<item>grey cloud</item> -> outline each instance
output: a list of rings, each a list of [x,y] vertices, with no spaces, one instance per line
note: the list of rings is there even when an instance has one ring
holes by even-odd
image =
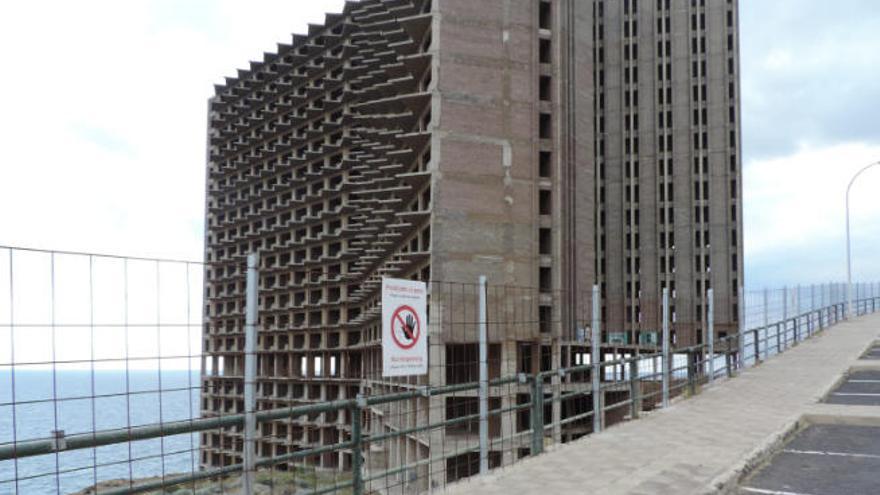
[[[822,0],[746,0],[741,3],[741,40],[743,80],[743,115],[745,155],[747,159],[760,159],[788,154],[795,150],[800,142],[821,146],[850,141],[880,142],[880,27],[880,2],[865,0],[830,1]],[[775,69],[767,60],[776,57],[778,65]]]

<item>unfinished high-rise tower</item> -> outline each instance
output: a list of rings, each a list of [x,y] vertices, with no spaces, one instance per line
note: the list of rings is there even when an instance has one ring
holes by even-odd
[[[595,76],[596,159],[598,232],[597,239],[598,281],[602,288],[605,328],[609,330],[608,340],[620,344],[656,343],[661,324],[660,296],[664,287],[670,289],[673,343],[685,346],[705,342],[706,290],[714,289],[716,333],[737,332],[738,311],[737,292],[742,283],[742,226],[740,102],[737,0],[608,0],[594,1],[596,54],[592,71]]]
[[[654,345],[660,318],[659,291],[672,288],[679,342],[699,340],[706,287],[716,287],[718,329],[736,328],[735,286],[741,282],[736,3],[729,0],[365,0],[346,3],[344,9],[226,81],[210,101],[206,253],[207,262],[202,411],[206,416],[242,411],[244,259],[249,252],[260,253],[258,401],[262,409],[475,380],[476,332],[460,316],[474,313],[475,299],[448,288],[447,283],[472,283],[484,274],[494,286],[516,288],[489,294],[496,311],[489,344],[492,377],[581,363],[591,313],[593,284],[601,285],[605,341],[618,352],[629,353]],[[390,379],[381,377],[380,288],[382,276],[429,281],[430,373],[425,377]],[[368,452],[367,469],[438,457],[445,465],[440,483],[474,473],[473,453],[454,454],[471,440],[470,432],[448,430],[387,441]],[[327,415],[263,424],[257,453],[266,457],[344,441],[350,431],[347,415]],[[456,397],[418,399],[400,410],[371,409],[365,426],[375,433],[473,413],[477,396],[462,394]],[[241,434],[227,430],[202,435],[202,465],[219,466],[240,462]],[[527,444],[507,442],[492,449],[491,462],[496,465],[529,453]],[[352,460],[349,452],[331,452],[308,461],[325,468],[347,468]],[[585,404],[550,400],[553,419],[583,411]],[[516,413],[509,413],[491,431],[519,428]],[[492,396],[492,408],[513,405],[519,394]],[[590,432],[574,426],[551,433],[568,439]]]

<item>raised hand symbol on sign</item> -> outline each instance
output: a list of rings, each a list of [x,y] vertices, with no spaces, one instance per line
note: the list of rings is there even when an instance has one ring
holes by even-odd
[[[410,314],[405,317],[405,324],[403,328],[404,336],[409,340],[414,340],[415,321],[412,315]]]

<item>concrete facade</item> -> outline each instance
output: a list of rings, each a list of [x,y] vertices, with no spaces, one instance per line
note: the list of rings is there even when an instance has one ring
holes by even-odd
[[[676,345],[687,346],[705,341],[706,291],[714,288],[716,335],[737,331],[738,314],[737,291],[743,283],[742,244],[742,204],[738,15],[737,0],[593,1],[596,12],[596,96],[598,196],[598,278],[603,294],[603,319],[611,339],[633,344],[654,342],[661,327],[661,294],[664,287],[670,288],[673,339]]]
[[[737,239],[697,250],[703,256],[741,256],[738,221],[722,214],[739,203],[723,194],[740,167],[727,171],[728,146],[709,154],[689,148],[691,129],[706,129],[712,146],[738,122],[738,100],[724,99],[732,74],[709,80],[712,121],[690,125],[690,95],[690,52],[669,60],[679,75],[662,85],[676,92],[676,133],[652,124],[660,111],[650,75],[655,64],[654,40],[690,47],[689,12],[707,12],[712,21],[737,5],[713,0],[708,7],[675,0],[675,8],[639,1],[641,96],[641,150],[623,155],[635,132],[622,127],[632,112],[617,112],[625,95],[619,53],[631,40],[621,35],[623,1],[531,0],[367,0],[346,3],[344,11],[328,18],[218,87],[210,103],[206,256],[207,261],[202,410],[206,416],[242,411],[244,258],[252,250],[261,254],[258,402],[263,409],[475,380],[476,288],[457,289],[449,284],[473,284],[481,274],[488,276],[494,324],[490,330],[490,376],[579,364],[587,350],[581,334],[591,321],[591,286],[603,284],[605,329],[631,333],[631,344],[639,341],[638,330],[657,328],[658,315],[644,316],[642,326],[626,325],[623,309],[637,304],[645,315],[658,312],[656,295],[663,283],[675,284],[679,343],[699,327],[682,307],[704,303],[690,291],[695,275],[687,269],[661,275],[659,259],[674,250],[660,250],[658,229],[686,240],[707,229],[713,239]],[[394,380],[381,377],[380,278],[408,278],[430,282],[430,371],[427,377]],[[472,454],[454,454],[477,444],[473,431],[446,430],[373,445],[367,454],[366,469],[378,470],[445,454],[451,458],[404,473],[398,482],[422,489],[474,473]],[[265,424],[257,454],[267,456],[342,442],[350,435],[350,419],[341,414]],[[477,396],[463,393],[455,397],[423,399],[370,410],[364,427],[377,434],[472,413]],[[203,434],[202,465],[215,467],[240,462],[240,433],[226,431]],[[712,264],[720,327],[735,325],[723,285],[735,283],[730,265]],[[709,156],[711,171],[696,176],[711,183],[711,200],[691,199],[691,156]],[[669,133],[676,139],[673,178],[657,177],[658,141]],[[507,440],[490,455],[490,464],[507,463],[529,452],[526,444]],[[352,463],[349,453],[328,453],[307,461],[326,469],[345,469]],[[500,417],[492,438],[509,438],[519,430],[515,413]],[[493,404],[509,408],[527,389],[491,391]],[[585,405],[553,401],[553,419],[585,411]],[[655,217],[662,206],[676,209],[675,229],[663,229]],[[693,204],[710,207],[713,222],[690,224]],[[677,34],[652,33],[657,19],[675,18]],[[622,220],[635,203],[643,210],[639,230]],[[714,54],[728,28],[706,28]],[[660,202],[656,189],[675,183],[675,202]],[[551,433],[559,439],[572,439],[590,431],[573,427]],[[624,174],[636,155],[643,165],[637,182]],[[643,261],[635,276],[622,268],[636,254]],[[642,298],[624,297],[626,285],[640,284]],[[624,186],[636,189],[639,202],[625,202]],[[682,266],[692,243],[674,248]],[[737,104],[734,124],[724,121],[731,100]],[[641,229],[641,241],[624,246],[624,239]],[[712,71],[722,64],[720,51],[709,63]]]

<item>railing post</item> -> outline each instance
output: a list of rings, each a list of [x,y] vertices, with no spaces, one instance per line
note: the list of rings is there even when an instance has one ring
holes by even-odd
[[[810,308],[809,315],[807,323],[808,323],[808,334],[810,337],[813,333],[815,326],[813,320],[813,316],[815,312],[816,306],[815,288],[815,284],[811,284],[810,289]]]
[[[794,319],[794,343],[797,344],[800,339],[800,317],[801,313],[800,296],[800,285],[797,285],[794,295],[794,306],[795,310]]]
[[[788,344],[787,336],[788,328],[788,310],[789,294],[788,287],[784,285],[783,290],[783,316],[782,320],[783,340],[784,347],[787,348]],[[778,352],[782,352],[781,348]]]
[[[800,324],[800,301],[799,297],[800,287],[801,286],[797,285],[794,292],[792,297],[793,301],[794,312],[793,321],[793,347],[799,343]]]
[[[242,487],[244,495],[252,495],[254,490],[256,453],[256,397],[255,393],[256,371],[256,356],[258,297],[258,277],[259,255],[251,252],[247,257],[246,286],[244,380],[244,407],[245,411],[244,424],[243,467]]]
[[[698,360],[699,355],[697,351],[689,350],[686,355],[688,360],[687,371],[688,386],[690,395],[692,396],[696,395],[697,372]]]
[[[871,312],[876,313],[877,311],[877,293],[876,289],[872,289],[871,294]]]
[[[834,311],[833,319],[831,314],[828,315],[828,326],[833,325],[837,323],[837,289],[835,289],[836,285],[837,284],[829,283],[828,288],[829,305]]]
[[[707,292],[708,307],[707,314],[708,342],[709,370],[709,383],[713,382],[715,378],[715,350],[714,346],[715,342],[714,319],[714,290],[710,288]]]
[[[604,421],[601,381],[602,368],[601,363],[601,308],[600,299],[601,295],[599,285],[594,285],[592,291],[592,323],[591,346],[591,385],[593,404],[593,433],[601,431]]]
[[[543,410],[544,408],[543,379],[540,374],[532,375],[532,409],[531,413],[532,433],[532,455],[537,455],[543,452],[543,448],[544,442],[543,437],[544,427]]]
[[[363,463],[362,450],[362,405],[364,398],[358,393],[356,403],[350,408],[352,425],[351,428],[352,448],[352,487],[354,495],[362,495],[364,492],[363,471],[362,467]]]
[[[784,326],[784,322],[780,323],[776,323],[775,325],[776,333],[776,353],[777,355],[781,353],[782,351],[781,334],[781,330],[780,325]]]
[[[856,316],[860,316],[863,314],[861,310],[862,304],[862,300],[865,296],[865,291],[861,284],[856,284]]]
[[[851,319],[859,316],[859,283],[853,283],[852,302],[848,307],[847,310],[849,314],[847,319]]]
[[[827,297],[825,305],[825,326],[830,327],[833,323],[833,305],[834,303],[832,291],[832,284],[828,282],[827,287]]]
[[[728,378],[733,378],[733,356],[730,350],[730,340],[728,337],[727,346],[727,352],[725,352],[725,364],[726,374]]]
[[[662,407],[666,409],[669,405],[670,385],[670,339],[669,316],[669,289],[667,287],[663,289],[662,298]]]
[[[765,353],[765,358],[769,358],[769,290],[765,287],[763,294],[763,323],[764,329],[765,347],[764,345]]]
[[[738,369],[744,369],[746,365],[745,354],[745,349],[746,345],[745,340],[746,329],[745,314],[745,295],[743,286],[741,284],[738,288],[738,336],[737,340],[738,344]]]
[[[835,292],[835,324],[845,319],[850,316],[846,312],[845,303],[841,304],[841,295],[844,291],[840,287],[836,287]]]
[[[630,385],[631,411],[631,419],[638,419],[641,411],[641,396],[638,358],[634,357],[632,361],[629,363]]]
[[[759,329],[755,329],[753,332],[753,340],[755,360],[755,365],[759,364],[761,360],[760,357]]]
[[[479,312],[480,316],[479,333],[479,421],[480,473],[485,475],[489,472],[488,455],[488,410],[489,396],[488,361],[487,300],[487,276],[479,276]]]

